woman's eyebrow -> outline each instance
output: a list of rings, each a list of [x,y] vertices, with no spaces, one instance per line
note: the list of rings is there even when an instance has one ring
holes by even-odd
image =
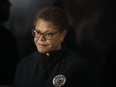
[[[37,32],[46,33],[53,33],[51,32],[53,31],[49,30],[42,32],[37,28],[36,29]]]

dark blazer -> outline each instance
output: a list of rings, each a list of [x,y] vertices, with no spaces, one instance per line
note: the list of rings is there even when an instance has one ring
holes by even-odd
[[[16,75],[15,80],[15,87],[57,87],[53,85],[53,81],[55,84],[54,78],[55,80],[59,78],[61,78],[57,76],[64,76],[65,78],[63,79],[64,83],[63,85],[58,87],[100,87],[98,85],[99,83],[97,79],[96,78],[95,72],[93,71],[92,67],[88,61],[83,58],[82,58],[75,53],[71,51],[66,48],[64,48],[60,50],[55,52],[50,53],[50,56],[47,56],[38,52],[36,52],[20,61],[17,67]],[[63,83],[62,81],[59,81],[59,83]],[[67,81],[64,81],[65,80]]]

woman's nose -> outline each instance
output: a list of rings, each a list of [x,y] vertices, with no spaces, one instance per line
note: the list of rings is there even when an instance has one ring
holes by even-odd
[[[46,41],[46,39],[44,35],[42,33],[39,39],[42,41]]]

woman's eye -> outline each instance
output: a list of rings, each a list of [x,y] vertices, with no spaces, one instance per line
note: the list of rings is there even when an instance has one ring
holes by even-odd
[[[40,34],[40,32],[38,31],[35,32],[38,34]]]
[[[52,33],[48,33],[45,35],[52,35]]]

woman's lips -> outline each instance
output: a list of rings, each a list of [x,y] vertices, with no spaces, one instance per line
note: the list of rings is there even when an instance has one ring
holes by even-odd
[[[48,46],[48,44],[38,44],[41,46]]]

